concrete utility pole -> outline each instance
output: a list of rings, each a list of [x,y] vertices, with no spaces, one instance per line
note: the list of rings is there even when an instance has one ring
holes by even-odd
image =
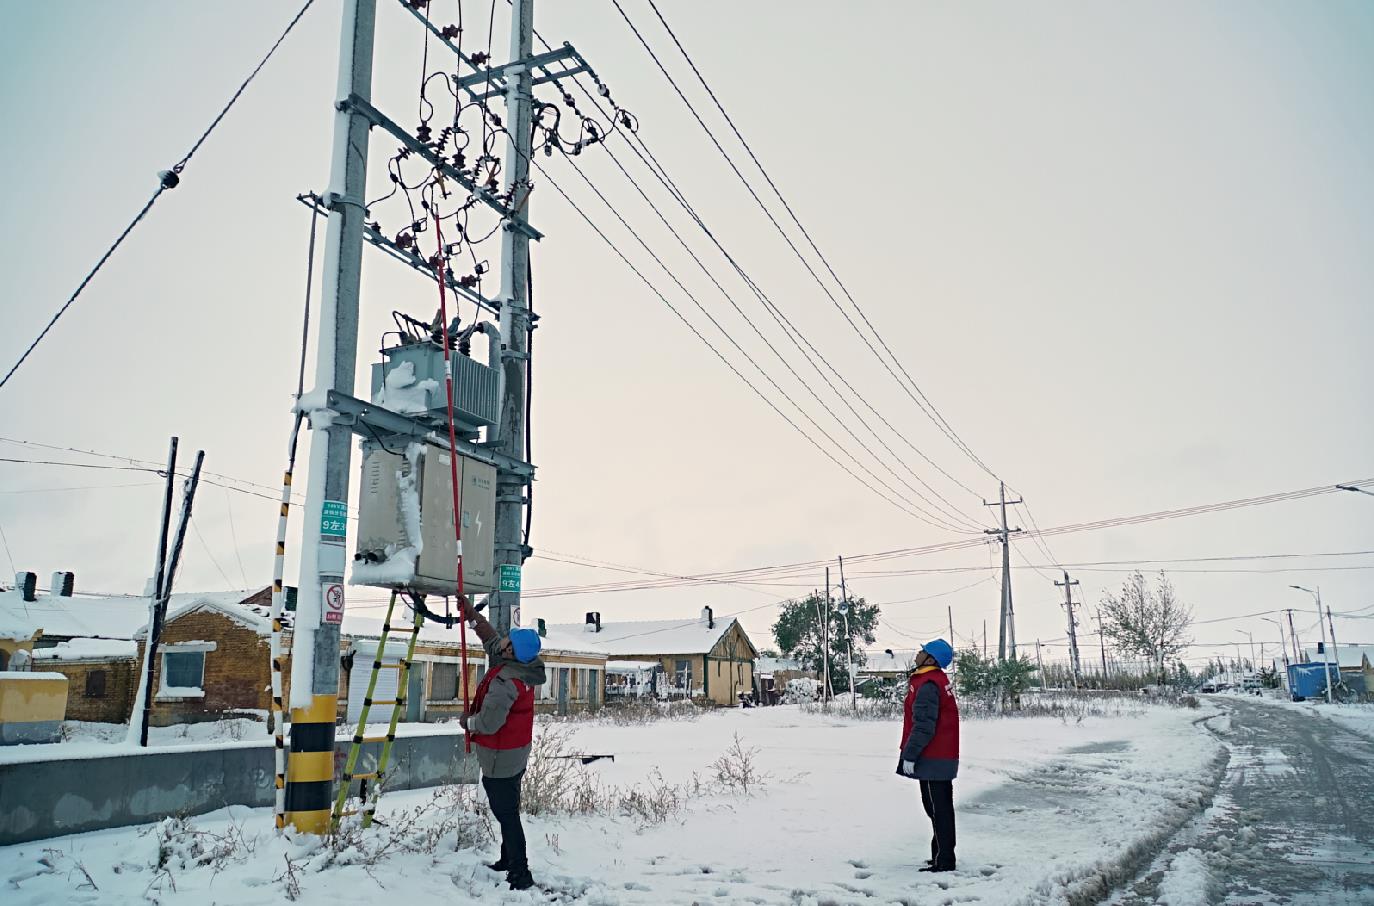
[[[513,459],[527,463],[530,452],[526,449],[526,395],[531,319],[529,308],[529,236],[508,219],[502,233],[502,277],[500,331],[505,347],[500,355],[505,383],[496,449]],[[502,635],[519,623],[520,592],[519,571],[530,552],[524,533],[527,479],[502,471],[498,476],[496,504],[494,568],[505,590],[499,589],[488,597],[489,620]],[[533,87],[531,69],[524,65],[508,73],[506,103],[508,135],[504,169],[504,190],[510,194],[509,208],[527,220],[530,186],[528,175],[532,150]],[[509,61],[520,61],[531,57],[533,37],[533,0],[512,0],[512,23]],[[515,582],[504,580],[513,567]]]
[[[1339,654],[1330,606],[1326,606],[1326,612],[1327,624],[1330,631],[1331,643],[1331,649],[1336,661],[1336,677],[1337,685],[1343,685],[1343,680],[1340,671]]]
[[[1010,566],[1009,534],[1022,532],[1020,528],[1008,529],[1006,509],[1008,504],[1020,504],[1023,500],[1007,501],[1005,482],[999,482],[999,500],[996,504],[984,502],[985,506],[1000,508],[1000,529],[985,530],[985,534],[998,535],[1002,544],[1002,578],[998,657],[999,661],[1004,661],[1009,656],[1015,659],[1016,649]]]
[[[1070,644],[1071,668],[1075,689],[1081,685],[1081,668],[1080,655],[1076,635],[1076,627],[1077,623],[1074,614],[1071,587],[1080,584],[1078,580],[1071,580],[1067,570],[1063,571],[1064,581],[1054,583],[1064,588],[1065,598],[1064,604],[1067,612],[1068,628],[1068,633]]]
[[[1272,620],[1266,616],[1261,616],[1260,619],[1277,627],[1279,631],[1279,650],[1283,655],[1283,687],[1287,688],[1287,668],[1289,668],[1289,659],[1287,659],[1287,639],[1283,637],[1283,624],[1276,620]]]
[[[333,760],[339,676],[340,624],[325,622],[325,595],[342,599],[347,558],[346,515],[353,441],[351,426],[335,423],[320,411],[310,414],[312,439],[301,551],[299,602],[293,634],[290,701],[291,739],[286,782],[286,820],[300,831],[322,834],[328,831],[334,781]],[[352,396],[355,392],[360,277],[365,219],[365,197],[369,120],[353,109],[336,108],[330,186],[323,201],[329,210],[324,262],[315,391],[308,395],[322,405],[324,392],[332,389]],[[376,0],[343,0],[338,102],[345,102],[351,94],[370,102]]]
[[[1293,649],[1293,663],[1303,663],[1304,661],[1298,639],[1293,622],[1293,611],[1290,607],[1286,612],[1289,625],[1289,636]]]
[[[822,633],[823,661],[823,686],[822,695],[824,701],[829,701],[831,697],[831,685],[829,635],[831,599],[830,578],[830,572],[828,566],[825,570],[825,594],[823,608]]]
[[[949,641],[952,647],[955,645],[955,640],[952,617],[952,606],[947,606],[948,629],[949,633]]]

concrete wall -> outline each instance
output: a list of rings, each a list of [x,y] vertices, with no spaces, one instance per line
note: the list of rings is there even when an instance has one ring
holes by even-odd
[[[153,822],[172,814],[198,815],[231,805],[270,806],[273,800],[273,751],[270,741],[214,747],[163,748],[60,760],[0,763],[0,846],[68,834]],[[464,755],[460,733],[399,737],[394,744],[387,782],[388,790],[416,789],[458,782],[476,782],[476,759]],[[349,746],[345,739],[335,753],[336,775],[340,773]],[[366,746],[361,763],[369,763],[381,745]]]

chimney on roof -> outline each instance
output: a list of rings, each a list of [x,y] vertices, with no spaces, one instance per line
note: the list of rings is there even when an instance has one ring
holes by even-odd
[[[69,598],[73,596],[74,590],[74,573],[67,571],[53,572],[50,586],[52,595]]]
[[[599,633],[601,630],[601,616],[599,612],[587,612],[585,615],[585,630],[589,632]]]
[[[26,602],[33,602],[37,600],[37,578],[36,573],[30,571],[26,572],[20,572],[15,574],[15,585],[17,589],[21,591],[22,599]]]
[[[702,611],[701,618],[703,620],[707,623],[709,629],[713,629],[715,624],[714,625],[713,609],[709,606],[705,606]]]
[[[885,654],[891,657],[895,658],[895,654],[891,648],[884,649]]]
[[[547,633],[547,626],[544,618],[537,618],[537,627],[538,635],[542,638],[546,637]]]

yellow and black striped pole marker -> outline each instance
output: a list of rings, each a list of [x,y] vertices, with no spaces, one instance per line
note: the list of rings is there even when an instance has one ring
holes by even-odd
[[[283,662],[282,647],[284,591],[283,581],[287,530],[296,442],[301,422],[299,414],[291,436],[291,461],[284,473],[272,588],[270,658],[271,680],[271,708],[275,747],[274,765],[275,785],[274,812],[275,826],[279,831],[285,827],[285,793],[286,773],[283,683]]]
[[[307,708],[290,710],[291,728],[285,787],[285,822],[298,831],[323,835],[329,832],[334,768],[334,752],[337,693],[313,696],[311,705]]]

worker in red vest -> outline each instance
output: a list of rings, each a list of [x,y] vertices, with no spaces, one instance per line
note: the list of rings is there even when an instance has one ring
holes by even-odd
[[[921,871],[946,872],[955,870],[955,820],[952,785],[958,771],[959,743],[958,707],[944,670],[953,659],[953,650],[946,640],[937,639],[925,644],[919,653],[909,679],[904,708],[904,722],[898,774],[919,780],[923,808],[932,822],[931,858]]]
[[[502,637],[487,620],[462,600],[463,616],[472,624],[487,653],[488,670],[477,688],[467,713],[460,718],[477,757],[490,807],[500,826],[502,835],[500,859],[489,868],[506,872],[510,889],[523,890],[534,886],[528,862],[525,836],[520,817],[521,782],[528,762],[532,741],[535,687],[546,682],[545,666],[539,658],[541,640],[537,630],[516,628]]]

